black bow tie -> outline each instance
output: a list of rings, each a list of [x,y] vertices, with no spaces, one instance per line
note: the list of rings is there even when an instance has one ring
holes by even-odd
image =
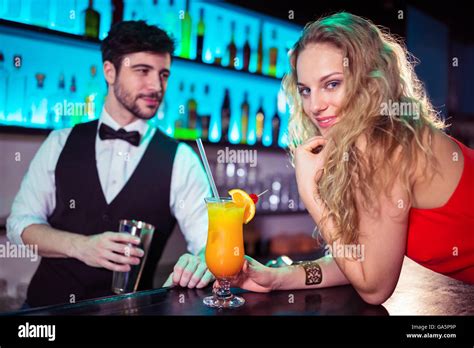
[[[102,123],[99,129],[99,136],[101,140],[116,139],[120,139],[126,141],[135,146],[138,146],[140,142],[140,133],[137,131],[132,131],[128,132],[122,128],[121,128],[116,131],[112,128]]]

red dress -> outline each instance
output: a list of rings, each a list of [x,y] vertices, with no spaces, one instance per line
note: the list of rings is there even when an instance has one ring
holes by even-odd
[[[432,209],[422,209],[412,208],[410,212],[406,254],[410,258],[425,267],[437,272],[468,283],[474,284],[474,150],[467,147],[452,137],[459,146],[464,157],[464,166],[461,178],[453,194],[444,206]]]

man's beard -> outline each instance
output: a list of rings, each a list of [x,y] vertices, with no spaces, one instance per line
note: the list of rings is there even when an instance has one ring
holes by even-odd
[[[161,103],[162,99],[162,94],[158,93],[144,94],[139,94],[134,98],[119,82],[114,85],[114,93],[117,100],[121,105],[136,117],[142,119],[148,120],[154,117]],[[142,111],[142,110],[138,104],[138,100],[143,97],[150,98],[155,98],[158,102],[156,107],[150,108],[146,107],[146,111]]]

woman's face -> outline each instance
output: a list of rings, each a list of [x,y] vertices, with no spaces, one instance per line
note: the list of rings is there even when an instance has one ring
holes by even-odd
[[[319,130],[324,137],[332,126],[338,121],[338,111],[342,103],[345,94],[344,87],[343,63],[344,59],[342,52],[334,46],[326,43],[309,44],[303,51],[299,53],[296,63],[296,68],[298,80],[297,83],[298,91],[301,97],[304,111]]]

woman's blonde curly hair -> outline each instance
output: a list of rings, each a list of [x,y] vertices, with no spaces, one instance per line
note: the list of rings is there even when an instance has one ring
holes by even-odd
[[[296,147],[309,138],[321,134],[305,113],[297,88],[298,78],[296,68],[297,56],[309,45],[319,43],[330,44],[339,49],[345,58],[344,71],[345,94],[343,103],[337,112],[339,120],[331,129],[331,139],[323,174],[318,184],[319,196],[328,209],[320,228],[324,228],[324,220],[332,217],[336,231],[332,236],[346,244],[358,242],[359,232],[358,228],[359,222],[356,200],[356,192],[361,193],[363,207],[377,212],[377,201],[383,191],[388,195],[395,180],[400,181],[410,200],[412,196],[410,179],[420,154],[425,156],[426,163],[436,171],[436,161],[425,137],[430,137],[435,129],[444,129],[445,125],[436,112],[427,97],[424,87],[415,74],[414,69],[415,60],[407,51],[400,41],[368,20],[346,12],[341,12],[318,20],[307,25],[290,53],[291,71],[284,77],[283,86],[287,96],[291,112],[288,130],[290,155],[293,159]],[[383,112],[383,105],[412,105],[411,110],[400,112]],[[367,143],[363,154],[355,144],[362,135]]]

